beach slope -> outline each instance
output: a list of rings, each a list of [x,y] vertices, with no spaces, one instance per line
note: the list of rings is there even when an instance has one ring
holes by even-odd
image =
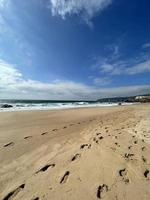
[[[81,199],[86,200],[96,199],[113,200],[150,200],[150,104],[142,104],[144,105],[120,106],[105,108],[85,108],[55,111],[33,111],[11,112],[0,113],[0,161],[1,165],[0,170],[0,200],[7,200],[77,200]]]

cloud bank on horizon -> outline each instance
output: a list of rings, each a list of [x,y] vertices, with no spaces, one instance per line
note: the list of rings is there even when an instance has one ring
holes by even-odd
[[[50,83],[46,83],[34,80],[26,79],[28,80],[26,80],[16,67],[7,63],[2,60],[0,60],[0,90],[1,98],[4,98],[2,99],[13,97],[18,98],[22,97],[24,99],[35,99],[35,97],[38,97],[38,99],[61,99],[65,100],[69,99],[76,100],[96,100],[100,98],[106,97],[123,96],[137,95],[142,92],[147,94],[150,90],[150,85],[138,85],[125,87],[111,88],[99,88],[85,85],[85,84],[73,82],[71,81],[63,81],[57,80]],[[103,83],[103,80],[96,80],[94,81],[102,81]]]
[[[118,2],[114,0],[48,0],[41,1],[31,0],[22,1],[18,0],[0,0],[0,99],[10,98],[35,99],[53,99],[94,100],[105,97],[126,96],[150,93],[150,42],[149,38],[150,26],[145,19],[150,19],[149,11],[143,3],[141,6],[137,0],[122,2]],[[138,12],[141,12],[142,18],[136,17]],[[134,16],[133,20],[128,19]]]

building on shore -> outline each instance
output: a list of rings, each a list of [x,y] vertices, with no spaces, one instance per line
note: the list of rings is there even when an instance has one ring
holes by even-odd
[[[150,96],[136,96],[135,99],[136,101],[143,102],[143,103],[150,102]]]

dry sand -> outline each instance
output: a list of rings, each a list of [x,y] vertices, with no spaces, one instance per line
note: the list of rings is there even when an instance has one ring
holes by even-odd
[[[0,199],[4,200],[93,200],[99,199],[110,200],[134,200],[150,200],[150,104],[144,104],[142,105],[125,106],[106,108],[87,108],[56,111],[31,111],[0,113]]]

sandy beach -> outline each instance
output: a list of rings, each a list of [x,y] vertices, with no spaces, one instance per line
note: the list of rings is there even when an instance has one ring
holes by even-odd
[[[122,106],[99,108],[87,108],[73,109],[54,111],[34,111],[8,112],[0,113],[0,161],[1,165],[0,170],[0,199],[4,200],[91,200],[101,199],[108,200],[150,200],[150,108],[150,104],[140,104],[142,105]]]

